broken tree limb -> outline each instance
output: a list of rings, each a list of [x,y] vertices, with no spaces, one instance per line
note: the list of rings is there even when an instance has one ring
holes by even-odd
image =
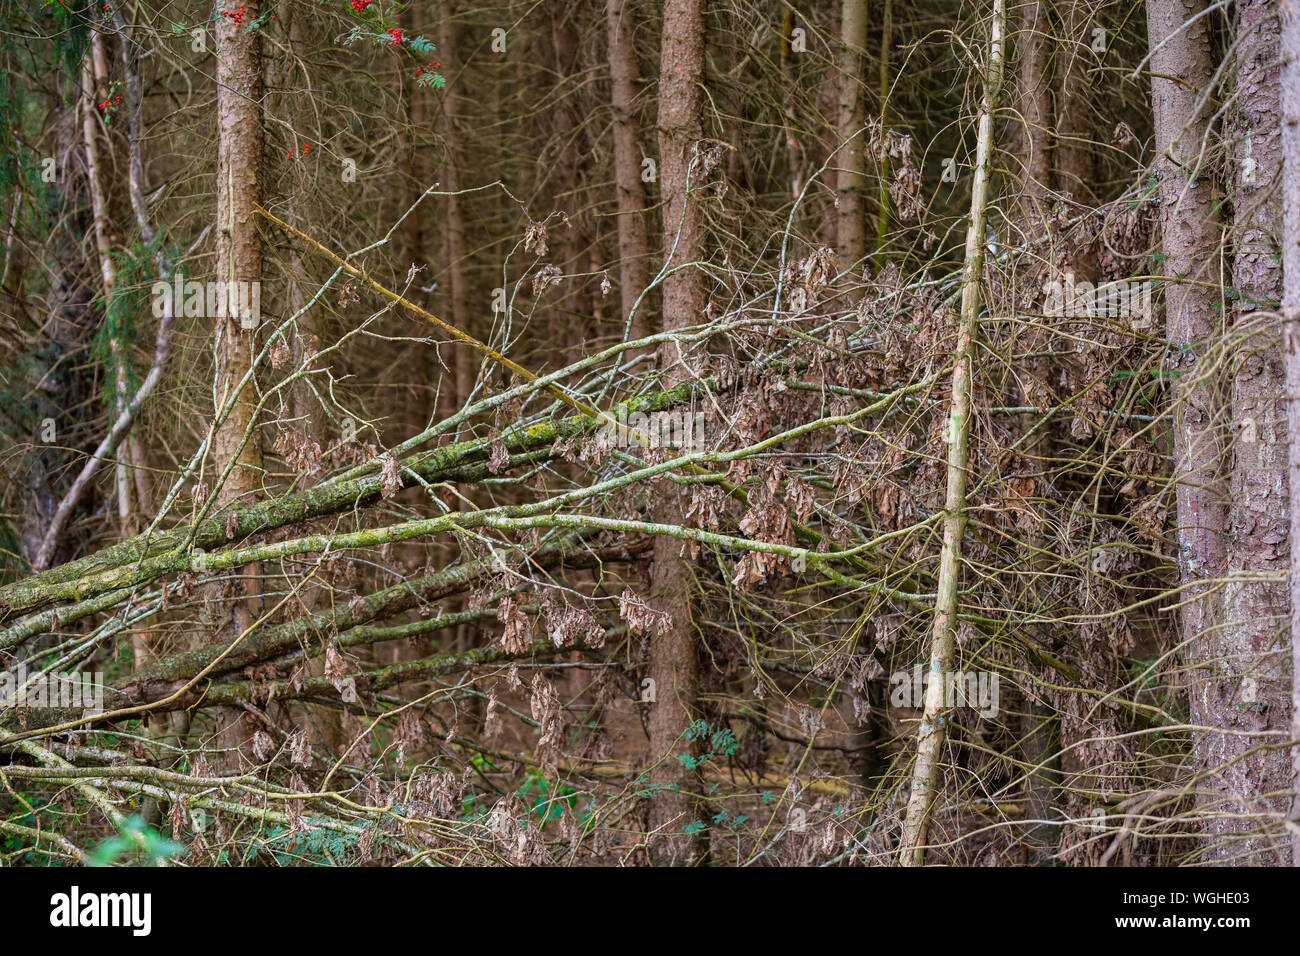
[[[167,554],[192,537],[194,547],[209,550],[287,525],[334,514],[378,501],[384,484],[377,466],[365,474],[347,481],[325,482],[298,493],[237,508],[228,515],[208,517],[196,527],[187,524],[153,536],[143,534],[77,560],[0,587],[0,623],[60,601],[84,601],[99,592],[77,593],[84,580]],[[450,445],[402,460],[398,476],[402,488],[418,483],[447,480],[452,469],[487,459],[493,445],[492,439],[477,439]],[[509,430],[498,439],[512,455],[547,448],[557,440],[586,434],[598,425],[596,418],[583,414]],[[686,383],[667,390],[648,394],[618,405],[613,412],[624,420],[636,412],[651,413],[689,402],[698,392],[698,385]],[[14,645],[13,634],[0,634],[0,649]]]

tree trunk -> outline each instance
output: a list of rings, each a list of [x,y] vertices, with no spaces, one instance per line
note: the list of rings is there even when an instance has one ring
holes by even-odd
[[[880,108],[879,121],[883,132],[890,120],[889,109],[889,98],[891,87],[890,66],[893,41],[893,0],[884,0],[878,78]],[[889,190],[891,170],[888,155],[878,160],[876,240],[876,268],[883,268],[886,261],[886,252],[891,220],[891,200]]]
[[[783,16],[781,42],[781,70],[786,93],[783,99],[783,122],[790,181],[791,197],[797,200],[803,190],[804,170],[803,152],[796,131],[797,126],[793,92],[795,82],[794,47],[794,31],[796,23],[796,10],[794,2],[785,2],[783,6]],[[666,41],[667,35],[666,28],[664,34]]]
[[[1053,175],[1050,148],[1052,121],[1050,37],[1046,0],[1024,0],[1017,9],[1017,55],[1016,78],[1018,110],[1023,127],[1017,160],[1021,180],[1016,201],[1020,233],[1016,244],[1041,235],[1044,223],[1048,221]],[[1037,692],[1030,690],[1026,697],[1018,729],[1026,765],[1027,819],[1034,821],[1054,819],[1053,779],[1056,762],[1051,754],[1056,715]],[[1052,394],[1052,364],[1047,329],[1031,328],[1023,334],[1024,350],[1037,357],[1026,361],[1032,381],[1022,396],[1025,406],[1048,405],[1043,396]],[[1023,429],[1037,428],[1025,448],[1030,470],[1035,473],[1049,469],[1052,452],[1051,429],[1037,413],[1024,416]],[[1051,547],[1046,534],[1046,515],[1037,515],[1030,543],[1033,554],[1031,565],[1035,573],[1046,576],[1051,572],[1046,557]],[[1049,852],[1055,834],[1049,825],[1040,822],[1027,825],[1025,843],[1032,855],[1041,856]],[[1048,500],[1047,488],[1036,479],[1035,497]]]
[[[238,315],[233,290],[235,282],[262,282],[262,243],[253,206],[260,201],[263,181],[262,64],[259,30],[251,30],[227,17],[216,18],[218,113],[216,281],[228,283],[226,315],[209,317],[215,324],[217,368],[215,406],[219,412],[251,367],[256,333],[256,316]],[[217,507],[251,503],[262,484],[261,438],[253,420],[257,394],[251,380],[238,392],[238,399],[214,438],[212,479],[216,481],[231,462],[236,464],[217,493]],[[251,626],[257,613],[258,565],[250,565],[236,583],[230,634],[232,640]],[[219,712],[223,747],[241,749],[248,735],[236,710],[223,710]],[[244,0],[245,20],[255,21],[259,15],[257,0]]]
[[[1210,693],[1220,712],[1220,726],[1233,732],[1216,744],[1216,758],[1226,764],[1214,777],[1239,804],[1224,809],[1256,817],[1214,819],[1211,858],[1218,862],[1261,865],[1290,861],[1289,837],[1278,823],[1288,810],[1290,759],[1285,749],[1259,750],[1284,738],[1290,727],[1289,615],[1286,585],[1287,483],[1285,456],[1285,404],[1282,398],[1285,368],[1274,304],[1282,295],[1282,270],[1276,252],[1281,198],[1275,186],[1282,173],[1277,12],[1274,0],[1248,0],[1237,5],[1236,126],[1237,161],[1233,165],[1234,254],[1231,280],[1240,295],[1235,304],[1232,410],[1234,435],[1228,528],[1234,547],[1230,550],[1224,612],[1226,627],[1216,632],[1216,654],[1224,667]],[[1267,575],[1283,580],[1258,580]]]
[[[961,551],[966,523],[967,459],[977,325],[980,311],[986,245],[985,232],[993,154],[993,118],[1002,82],[1005,22],[1005,0],[995,0],[983,95],[979,116],[976,164],[965,249],[960,318],[954,362],[948,431],[947,483],[942,548],[935,611],[931,635],[930,679],[920,726],[910,794],[901,838],[900,863],[906,867],[924,864],[925,845],[941,774],[941,759],[950,709],[944,695],[954,660],[958,586],[961,569]]]
[[[841,45],[838,81],[838,137],[840,148],[837,158],[837,195],[838,215],[836,227],[837,251],[841,270],[847,270],[860,263],[866,252],[866,226],[864,200],[866,166],[862,131],[865,121],[864,57],[867,38],[867,0],[841,0]]]
[[[458,122],[460,77],[464,72],[455,57],[457,48],[454,3],[444,0],[439,5],[438,43],[448,84],[441,95],[447,158],[438,177],[442,191],[453,194],[460,188],[457,171],[462,160]],[[455,195],[445,196],[444,268],[441,283],[446,289],[446,321],[471,335],[478,335],[470,318],[465,253],[463,199]],[[441,359],[455,370],[454,378],[445,378],[438,396],[443,417],[457,410],[472,392],[480,364],[478,354],[455,344],[442,350]]]
[[[556,347],[555,362],[559,365],[582,359],[587,341],[594,331],[590,285],[580,274],[587,270],[589,263],[589,244],[585,238],[579,201],[579,171],[585,150],[583,130],[579,122],[581,84],[576,81],[580,71],[578,63],[578,33],[573,21],[577,10],[563,0],[552,0],[551,21],[552,51],[555,63],[554,82],[560,91],[552,117],[552,134],[556,144],[555,208],[567,214],[568,220],[563,232],[562,252],[557,250],[562,272],[576,277],[564,281],[558,293],[560,307],[555,314],[552,339]]]
[[[678,757],[690,748],[683,735],[698,713],[698,649],[693,610],[693,573],[680,542],[667,536],[656,536],[652,557],[650,606],[669,617],[668,632],[651,636],[649,675],[654,682],[656,701],[649,706],[650,758],[656,762],[650,781],[660,788],[651,799],[651,860],[657,864],[702,862],[707,856],[707,830],[685,837],[684,828],[700,820],[698,775],[687,770]],[[658,119],[664,255],[672,254],[663,289],[663,323],[666,331],[698,322],[708,300],[703,271],[682,265],[704,258],[704,225],[697,198],[689,196],[691,157],[702,132],[705,61],[705,0],[667,0],[663,16]],[[653,507],[655,522],[682,524],[685,509],[680,492],[672,485],[658,492]],[[690,377],[673,342],[663,345],[658,359],[668,387]]]
[[[1291,741],[1300,740],[1300,683],[1294,679],[1300,672],[1300,223],[1300,0],[1280,0],[1282,88],[1283,220],[1282,236],[1284,348],[1286,371],[1290,516],[1290,627],[1292,659]],[[1300,826],[1295,822],[1300,816],[1300,749],[1292,745],[1292,801],[1289,812],[1292,858],[1293,865],[1300,863]]]
[[[1180,636],[1191,676],[1190,705],[1192,723],[1207,729],[1223,725],[1226,716],[1218,685],[1235,679],[1221,658],[1215,627],[1222,622],[1222,593],[1210,584],[1226,571],[1226,489],[1220,465],[1225,451],[1219,382],[1210,380],[1199,362],[1208,344],[1224,332],[1215,312],[1217,272],[1214,261],[1219,232],[1211,195],[1211,176],[1200,155],[1207,124],[1206,112],[1196,102],[1211,82],[1213,71],[1207,17],[1187,22],[1205,9],[1201,0],[1147,0],[1147,11],[1157,176],[1159,192],[1169,370],[1174,391],[1174,452],[1180,580]],[[1215,771],[1230,759],[1225,737],[1208,730],[1195,734],[1196,763],[1203,775],[1199,800],[1208,835],[1229,824],[1217,815],[1239,811],[1239,803]]]
[[[112,304],[117,291],[117,268],[112,256],[118,241],[113,233],[108,194],[101,155],[95,104],[106,102],[109,94],[107,58],[102,33],[94,29],[83,71],[83,82],[87,99],[83,104],[83,143],[85,151],[88,185],[92,203],[95,238],[103,287],[104,321],[110,321],[113,314]],[[110,406],[110,421],[115,421],[128,401],[127,361],[131,360],[119,334],[111,328],[108,342],[113,386],[113,400]],[[114,466],[115,489],[121,537],[125,539],[134,533],[128,465],[120,459]],[[124,443],[117,456],[124,460],[129,450]]]
[[[1092,51],[1089,15],[1092,7],[1083,0],[1063,0],[1060,10],[1062,42],[1057,60],[1057,80],[1060,92],[1056,121],[1055,167],[1057,171],[1056,189],[1067,194],[1079,204],[1093,201],[1093,162],[1089,144],[1092,136],[1088,107],[1090,100],[1089,59],[1097,55]]]
[[[262,89],[260,31],[249,31],[229,18],[217,19],[218,134],[216,276],[218,282],[260,282],[262,273],[262,245],[253,206],[260,201],[263,171]],[[232,460],[238,463],[217,495],[219,505],[252,499],[261,483],[261,447],[256,428],[244,444],[252,420],[257,393],[249,381],[214,441],[214,460],[219,470]],[[227,307],[225,316],[215,317],[217,341],[217,406],[218,410],[250,369],[255,336],[255,318],[230,314],[237,310]],[[245,15],[251,21],[258,17],[255,2]]]
[[[432,184],[428,159],[430,145],[425,139],[427,120],[426,104],[433,91],[411,78],[406,87],[409,95],[406,126],[409,186],[402,211],[406,212]],[[436,412],[434,405],[433,369],[428,348],[412,344],[405,363],[411,396],[405,418],[406,438],[424,429]],[[422,307],[428,307],[428,296],[422,289],[433,284],[434,276],[428,265],[426,248],[428,237],[425,226],[431,212],[436,209],[436,202],[432,197],[420,204],[417,211],[406,217],[405,229],[404,265],[420,269],[406,296]],[[422,36],[425,28],[423,0],[413,0],[407,11],[407,28],[412,36]],[[404,329],[410,330],[409,319],[403,317]]]
[[[612,82],[611,104],[614,116],[614,173],[618,207],[619,283],[622,321],[626,324],[632,316],[631,338],[640,338],[650,333],[651,324],[646,303],[633,315],[633,308],[650,281],[648,241],[645,215],[646,197],[641,175],[642,150],[640,125],[635,110],[639,71],[634,42],[634,20],[630,0],[607,0],[609,59]]]
[[[1052,124],[1051,95],[1051,73],[1049,69],[1049,31],[1044,0],[1023,0],[1017,11],[1017,88],[1018,108],[1023,129],[1020,144],[1022,155],[1018,157],[1022,171],[1022,186],[1018,194],[1019,216],[1022,226],[1027,230],[1033,222],[1046,218],[1045,204],[1051,192],[1052,167],[1049,141]],[[1032,238],[1033,233],[1026,231],[1025,239]]]

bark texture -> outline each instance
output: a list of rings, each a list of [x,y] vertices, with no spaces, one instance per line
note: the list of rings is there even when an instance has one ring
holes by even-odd
[[[639,71],[634,41],[634,13],[630,0],[607,0],[606,6],[611,80],[611,103],[613,110],[614,174],[618,205],[619,284],[622,320],[625,324],[650,280],[647,229],[645,215],[646,195],[641,177],[643,156],[640,140],[641,130],[635,109]],[[645,304],[632,319],[631,336],[639,339],[652,330]]]
[[[216,17],[218,110],[216,278],[219,282],[261,282],[263,253],[254,206],[260,202],[263,177],[262,77],[261,34],[225,17]],[[236,310],[228,307],[226,316],[210,317],[215,324],[217,368],[216,410],[238,389],[238,401],[216,434],[212,454],[219,473],[232,460],[237,462],[218,494],[218,503],[247,502],[261,485],[261,441],[255,428],[244,441],[253,419],[257,393],[251,381],[239,390],[239,384],[251,367],[257,319],[229,314]],[[243,4],[247,21],[259,17],[257,2]]]
[[[838,135],[840,150],[837,160],[837,195],[838,214],[836,228],[837,252],[842,270],[851,268],[863,258],[866,252],[866,225],[864,200],[866,163],[862,130],[865,122],[864,54],[867,41],[867,0],[843,0],[841,7],[841,45],[838,78]]]
[[[698,716],[699,649],[693,613],[693,573],[680,543],[661,536],[656,538],[651,565],[650,606],[668,617],[667,632],[650,637],[649,676],[654,681],[656,700],[649,705],[650,753],[656,763],[650,780],[658,789],[651,800],[651,860],[660,864],[698,864],[707,856],[706,829],[691,838],[684,829],[700,820],[697,799],[699,779],[676,758],[690,749],[683,733]],[[697,198],[690,195],[692,160],[702,129],[705,52],[705,0],[669,0],[665,3],[661,55],[658,125],[665,256],[674,270],[665,280],[663,288],[664,329],[680,328],[699,321],[707,300],[704,272],[685,265],[704,257],[704,226]],[[682,522],[685,506],[677,488],[671,485],[656,498],[654,521]],[[681,382],[690,376],[676,347],[671,341],[662,347],[659,360],[669,383]]]
[[[1293,675],[1300,673],[1300,529],[1295,525],[1300,519],[1300,1],[1282,0],[1279,5],[1282,73],[1281,79],[1283,176],[1283,230],[1282,235],[1284,348],[1288,431],[1288,468],[1290,508],[1290,626]],[[1293,743],[1300,739],[1300,691],[1293,680],[1291,738],[1292,770],[1291,785],[1292,797],[1288,827],[1290,833],[1293,865],[1300,860],[1300,827],[1296,822],[1300,815],[1300,750]]]
[[[220,15],[216,18],[218,113],[216,280],[228,284],[225,315],[208,316],[215,326],[216,373],[214,403],[218,415],[232,395],[237,396],[233,408],[214,436],[209,480],[222,482],[217,491],[217,507],[252,503],[263,484],[261,440],[255,419],[256,387],[249,373],[256,346],[257,314],[238,314],[235,283],[261,283],[264,255],[255,207],[261,200],[263,178],[262,71],[261,33]],[[251,628],[261,609],[257,599],[259,568],[255,563],[232,586],[245,597],[232,603],[231,619],[214,621],[216,638],[236,637]],[[239,710],[219,707],[217,716],[224,763],[235,766],[253,731]],[[256,0],[244,3],[245,18],[251,23],[260,16]]]
[[[1048,19],[1048,4],[1042,0],[1027,0],[1016,7],[1016,106],[1022,131],[1020,145],[1022,167],[1017,192],[1019,243],[1041,235],[1042,224],[1048,221],[1053,181],[1053,169],[1050,145],[1053,123],[1051,51],[1052,36]],[[1018,731],[1023,742],[1024,759],[1031,770],[1027,780],[1028,820],[1043,821],[1057,818],[1053,806],[1053,773],[1060,761],[1053,756],[1055,716],[1037,688],[1029,687],[1026,692]],[[1048,405],[1040,397],[1051,392],[1053,364],[1049,354],[1049,330],[1039,329],[1029,334],[1023,348],[1039,357],[1031,361],[1028,371],[1033,381],[1022,386],[1024,405]],[[1051,424],[1040,424],[1040,415],[1030,414],[1023,421],[1024,430],[1035,429],[1025,449],[1031,473],[1047,468],[1052,454]],[[1058,833],[1048,825],[1036,822],[1027,827],[1025,841],[1031,855],[1045,855]],[[1046,522],[1040,519],[1034,530],[1032,567],[1045,576],[1048,572]],[[1047,501],[1045,483],[1036,482],[1035,496]]]
[[[1223,334],[1218,305],[1216,256],[1219,231],[1213,204],[1211,176],[1202,156],[1209,116],[1203,100],[1214,73],[1207,17],[1196,18],[1205,8],[1199,0],[1147,0],[1157,178],[1159,182],[1161,251],[1168,351],[1167,368],[1176,397],[1173,421],[1177,517],[1176,527],[1182,603],[1179,610],[1179,635],[1190,676],[1191,721],[1203,729],[1196,734],[1196,759],[1203,774],[1198,800],[1208,834],[1230,824],[1221,816],[1239,812],[1243,798],[1230,787],[1228,778],[1215,771],[1231,759],[1225,735],[1213,733],[1225,720],[1223,694],[1237,695],[1236,676],[1222,639],[1223,592],[1214,582],[1226,572],[1227,489],[1222,464],[1226,452],[1223,384],[1214,364],[1204,361],[1209,344]]]
[[[1211,821],[1209,858],[1215,862],[1258,865],[1290,862],[1289,838],[1279,824],[1288,808],[1290,764],[1286,750],[1274,747],[1290,732],[1289,604],[1286,584],[1288,509],[1286,462],[1286,410],[1282,395],[1285,372],[1276,307],[1282,291],[1282,267],[1278,257],[1281,195],[1275,187],[1282,172],[1278,19],[1274,0],[1250,0],[1237,5],[1235,76],[1236,105],[1232,202],[1234,210],[1232,284],[1239,294],[1233,308],[1232,459],[1228,529],[1231,547],[1224,596],[1224,627],[1217,635],[1215,652],[1222,660],[1220,678],[1210,697],[1217,696],[1218,726],[1233,732],[1215,743],[1214,759],[1225,761],[1223,770],[1207,767],[1236,802],[1240,817],[1216,817]],[[1259,580],[1272,574],[1284,577],[1279,581]]]

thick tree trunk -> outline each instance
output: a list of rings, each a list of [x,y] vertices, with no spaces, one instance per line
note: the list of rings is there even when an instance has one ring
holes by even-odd
[[[1222,592],[1211,583],[1226,571],[1227,494],[1221,464],[1226,449],[1220,384],[1200,362],[1208,344],[1224,333],[1215,308],[1217,303],[1215,258],[1219,233],[1211,191],[1211,174],[1200,155],[1207,126],[1207,112],[1198,101],[1214,75],[1207,17],[1188,22],[1205,10],[1202,0],[1147,0],[1156,160],[1159,193],[1169,371],[1174,390],[1174,463],[1177,505],[1177,538],[1181,584],[1180,633],[1191,677],[1190,704],[1192,723],[1206,729],[1195,736],[1196,760],[1202,774],[1200,804],[1208,836],[1232,825],[1221,816],[1240,812],[1240,799],[1229,790],[1221,770],[1232,757],[1225,736],[1212,730],[1223,725],[1237,692],[1235,675],[1225,659],[1216,627],[1222,623]],[[1221,688],[1234,684],[1225,701]]]
[[[218,126],[216,276],[218,282],[261,282],[262,271],[262,244],[253,207],[260,201],[263,173],[262,87],[260,34],[219,16],[216,25],[217,40]],[[231,413],[215,436],[214,459],[219,473],[232,459],[238,463],[217,495],[220,506],[236,501],[247,504],[261,485],[261,446],[256,428],[244,444],[254,413],[256,394],[251,382],[242,389]],[[226,316],[212,317],[216,327],[218,361],[216,407],[220,408],[250,369],[255,336],[255,318],[230,314],[237,310],[228,307]],[[246,20],[257,19],[256,4],[245,3]]]
[[[218,113],[216,280],[228,284],[228,300],[238,299],[232,292],[235,282],[262,282],[262,242],[254,207],[261,199],[263,176],[262,78],[261,33],[226,17],[216,17]],[[215,326],[217,368],[214,403],[218,412],[238,389],[238,399],[214,438],[211,478],[215,482],[232,461],[235,465],[217,493],[217,507],[253,502],[262,484],[261,438],[253,420],[257,394],[251,380],[240,390],[240,383],[251,368],[257,325],[257,316],[238,314],[235,301],[228,301],[224,316],[208,316]],[[251,565],[236,584],[231,627],[220,629],[232,640],[250,627],[257,616],[258,565]],[[233,751],[242,748],[249,735],[238,710],[219,710],[222,745]],[[257,0],[244,0],[245,19],[250,22],[259,17]]]
[[[649,675],[654,682],[656,701],[650,705],[649,725],[651,758],[656,762],[650,781],[660,787],[651,800],[651,860],[656,863],[700,863],[707,855],[706,829],[689,838],[683,832],[691,823],[702,822],[695,794],[699,793],[698,775],[687,770],[677,757],[690,749],[683,735],[698,713],[698,645],[693,610],[694,601],[692,568],[679,542],[666,536],[656,536],[651,566],[650,606],[669,617],[667,633],[651,635]],[[664,11],[660,74],[658,125],[665,257],[673,250],[670,267],[676,269],[664,281],[664,329],[679,328],[700,321],[708,297],[703,271],[681,266],[704,257],[704,225],[697,197],[689,196],[691,159],[702,129],[705,58],[705,0],[667,0]],[[655,521],[677,524],[684,520],[684,502],[675,485],[658,492],[653,508]],[[676,346],[671,341],[662,347],[659,358],[667,383],[675,384],[689,377]]]
[[[1285,581],[1258,580],[1265,576],[1284,576],[1288,563],[1285,404],[1282,398],[1285,368],[1275,307],[1282,294],[1282,268],[1277,256],[1281,197],[1275,186],[1282,172],[1278,21],[1275,0],[1248,0],[1237,5],[1236,128],[1237,161],[1233,164],[1234,254],[1231,280],[1240,294],[1235,305],[1232,410],[1234,434],[1228,531],[1234,544],[1229,556],[1223,627],[1216,635],[1216,655],[1222,659],[1221,681],[1210,691],[1221,712],[1219,726],[1234,732],[1223,737],[1215,756],[1227,764],[1216,777],[1239,804],[1233,810],[1247,816],[1215,818],[1210,858],[1227,863],[1267,864],[1290,861],[1289,837],[1279,823],[1289,809],[1290,759],[1285,749],[1259,749],[1279,742],[1290,730],[1290,660],[1288,599]]]
[[[634,42],[634,17],[630,0],[607,0],[609,60],[612,83],[611,105],[613,110],[614,174],[618,206],[619,284],[622,322],[626,325],[638,299],[650,281],[649,256],[645,214],[646,198],[642,178],[642,153],[640,124],[635,111],[639,71]],[[641,338],[652,330],[648,307],[644,303],[632,319],[631,338]]]
[[[1016,96],[1021,130],[1018,161],[1019,179],[1016,207],[1020,235],[1013,241],[1024,242],[1042,235],[1043,223],[1048,221],[1053,178],[1050,143],[1053,120],[1052,102],[1051,39],[1047,0],[1024,0],[1016,10]],[[1054,820],[1053,777],[1058,761],[1053,759],[1052,746],[1056,724],[1055,714],[1032,687],[1027,693],[1017,730],[1021,739],[1026,766],[1027,818],[1033,821]],[[1052,370],[1048,329],[1032,328],[1023,333],[1023,350],[1038,357],[1026,360],[1026,371],[1033,380],[1020,397],[1027,406],[1043,405],[1042,396],[1052,394]],[[1024,430],[1037,428],[1025,447],[1029,470],[1035,473],[1049,469],[1052,452],[1051,425],[1040,424],[1041,415],[1031,413],[1022,420]],[[1046,515],[1038,515],[1030,544],[1034,555],[1030,562],[1035,574],[1048,575],[1050,543],[1046,535]],[[1047,853],[1056,835],[1050,825],[1038,822],[1027,825],[1025,843],[1031,854],[1038,856]],[[1038,485],[1034,496],[1047,501],[1046,487]]]
[[[1300,772],[1300,750],[1293,742],[1300,740],[1300,683],[1294,677],[1300,673],[1300,0],[1280,0],[1281,51],[1282,73],[1280,101],[1282,105],[1283,206],[1282,257],[1284,284],[1282,308],[1283,317],[1288,436],[1288,465],[1290,512],[1290,627],[1292,662],[1291,736],[1292,772],[1288,830],[1290,834],[1293,865],[1300,864]]]

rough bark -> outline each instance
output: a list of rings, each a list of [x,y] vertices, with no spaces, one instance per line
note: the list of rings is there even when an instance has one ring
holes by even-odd
[[[260,200],[263,175],[262,80],[261,31],[250,30],[226,17],[216,17],[218,115],[216,281],[262,281],[262,244],[254,207]],[[219,505],[252,498],[261,484],[261,446],[257,429],[243,442],[253,420],[256,393],[251,381],[240,392],[233,410],[215,436],[212,455],[218,473],[232,460],[237,463],[217,495]],[[210,317],[215,323],[217,363],[216,406],[219,410],[250,369],[255,331],[239,316]],[[259,14],[256,2],[244,4],[246,20],[255,20]]]
[[[698,776],[676,758],[690,748],[683,735],[698,713],[698,643],[693,612],[693,571],[680,542],[656,538],[651,565],[650,606],[668,616],[667,632],[650,637],[649,676],[655,683],[656,701],[649,705],[650,754],[655,763],[650,782],[661,788],[651,798],[651,860],[657,864],[702,862],[707,856],[707,829],[689,838],[683,828],[700,820]],[[658,120],[664,247],[674,270],[664,281],[663,328],[679,328],[698,321],[708,300],[703,272],[682,265],[704,258],[704,226],[697,198],[689,195],[691,158],[702,131],[705,60],[705,0],[667,0],[664,11],[661,53]],[[682,523],[685,506],[675,486],[660,493],[654,504],[654,521]],[[662,347],[659,360],[669,382],[680,382],[689,375],[673,342]]]
[[[1041,235],[1043,224],[1049,220],[1049,204],[1053,185],[1053,171],[1050,141],[1053,127],[1051,51],[1051,34],[1046,0],[1026,0],[1016,7],[1016,106],[1019,116],[1017,224],[1020,243]],[[1052,753],[1056,716],[1037,691],[1031,688],[1026,694],[1018,729],[1026,765],[1027,819],[1034,821],[1055,820],[1053,782],[1058,762]],[[1025,406],[1047,406],[1041,396],[1051,393],[1053,364],[1049,356],[1048,329],[1032,329],[1025,335],[1023,349],[1040,357],[1028,361],[1027,372],[1034,380],[1022,388]],[[1052,453],[1051,428],[1036,415],[1027,415],[1021,425],[1025,430],[1036,429],[1025,447],[1030,471],[1047,470]],[[1039,516],[1030,544],[1035,555],[1030,562],[1035,573],[1047,575],[1049,546],[1044,516]],[[1033,823],[1026,828],[1025,844],[1032,856],[1047,854],[1056,834],[1049,824]],[[1035,496],[1047,500],[1045,487],[1036,487]]]
[[[1290,834],[1293,866],[1300,860],[1300,775],[1300,750],[1293,743],[1300,739],[1300,686],[1293,677],[1300,672],[1300,502],[1300,0],[1280,0],[1282,137],[1283,171],[1283,230],[1282,235],[1284,347],[1288,434],[1288,467],[1290,510],[1290,628],[1292,663],[1291,709],[1292,803],[1289,810],[1288,830]]]
[[[837,197],[838,215],[836,227],[837,252],[841,269],[849,269],[859,263],[866,254],[866,225],[864,199],[866,165],[862,130],[865,122],[865,50],[867,39],[867,0],[841,0],[841,43],[838,79],[838,139],[841,148],[837,160]]]
[[[216,59],[218,144],[216,189],[217,195],[216,278],[232,291],[236,282],[261,283],[264,250],[254,207],[260,202],[263,180],[262,69],[261,30],[249,30],[231,17],[216,17]],[[238,315],[235,301],[228,301],[223,315],[208,318],[215,323],[216,375],[214,405],[219,412],[233,394],[237,396],[233,409],[214,435],[211,478],[215,483],[233,461],[234,466],[217,490],[217,507],[253,501],[262,485],[261,439],[255,422],[256,390],[252,381],[240,386],[252,366],[257,323],[255,315]],[[233,587],[245,597],[231,603],[231,621],[212,621],[217,637],[237,636],[251,627],[259,611],[257,599],[259,568],[253,564]],[[239,711],[218,712],[222,745],[229,750],[225,759],[233,766],[249,734]],[[245,18],[251,23],[259,18],[258,0],[245,0]]]
[[[1228,530],[1232,542],[1224,598],[1224,627],[1216,636],[1216,655],[1222,659],[1221,680],[1210,690],[1220,712],[1218,726],[1234,732],[1215,744],[1215,759],[1227,765],[1215,775],[1235,800],[1241,817],[1216,817],[1209,829],[1214,838],[1207,855],[1216,862],[1259,865],[1290,861],[1289,839],[1279,822],[1289,809],[1290,761],[1285,749],[1259,749],[1282,740],[1290,729],[1290,665],[1288,599],[1285,581],[1258,580],[1265,576],[1283,576],[1288,565],[1287,538],[1286,411],[1282,396],[1285,371],[1276,305],[1282,294],[1282,269],[1278,256],[1281,196],[1276,187],[1282,171],[1278,21],[1274,0],[1248,0],[1237,5],[1236,102],[1232,200],[1234,209],[1232,284],[1236,288],[1232,396],[1233,449]]]
[[[613,111],[614,173],[618,204],[619,285],[622,323],[632,316],[631,337],[641,338],[651,331],[649,311],[645,304],[633,316],[633,308],[650,281],[649,252],[645,214],[646,198],[641,176],[642,148],[640,140],[641,130],[635,109],[639,71],[634,41],[635,21],[630,0],[607,0],[609,60],[612,83],[611,102]]]
[[[1205,8],[1201,0],[1147,0],[1147,11],[1157,176],[1159,181],[1161,250],[1169,370],[1174,392],[1174,471],[1177,505],[1176,531],[1181,585],[1180,636],[1191,676],[1190,703],[1192,722],[1204,729],[1195,736],[1196,759],[1203,776],[1199,801],[1207,834],[1224,825],[1216,816],[1239,811],[1239,802],[1217,770],[1227,758],[1223,736],[1212,732],[1225,718],[1219,686],[1234,679],[1215,630],[1222,621],[1222,593],[1212,582],[1226,570],[1227,489],[1221,465],[1225,451],[1221,382],[1203,360],[1208,344],[1224,333],[1215,309],[1217,301],[1215,255],[1219,232],[1211,192],[1211,176],[1201,156],[1209,112],[1199,102],[1214,73],[1207,17],[1188,22]]]
[[[1022,131],[1018,145],[1021,151],[1020,162],[1019,216],[1026,239],[1032,238],[1029,225],[1046,216],[1045,204],[1052,187],[1052,158],[1049,145],[1052,122],[1051,87],[1053,78],[1048,66],[1050,36],[1044,0],[1026,0],[1017,7],[1017,55],[1016,72],[1018,121]]]

